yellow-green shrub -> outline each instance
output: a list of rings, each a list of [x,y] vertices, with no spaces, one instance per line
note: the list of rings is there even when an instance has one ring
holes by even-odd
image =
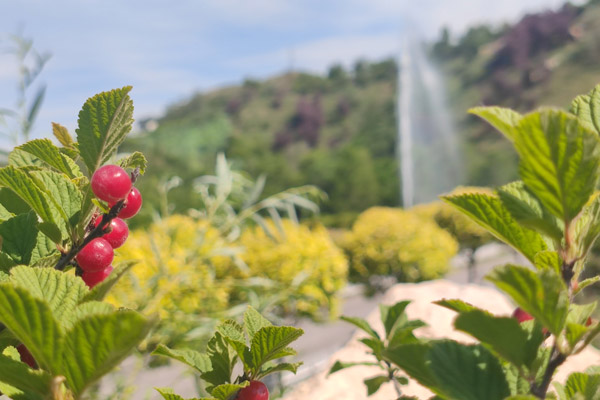
[[[333,242],[328,232],[322,225],[318,224],[310,228],[304,225],[295,224],[288,220],[282,220],[281,231],[275,228],[273,223],[268,224],[275,237],[270,237],[259,227],[247,229],[240,237],[239,244],[245,249],[240,256],[249,268],[245,271],[237,270],[240,277],[245,278],[254,276],[267,278],[277,283],[274,290],[280,290],[285,297],[279,306],[285,314],[294,313],[307,314],[313,317],[318,317],[324,309],[335,315],[337,304],[337,292],[344,287],[347,281],[348,263],[343,253]],[[274,293],[265,293],[265,295],[277,295]]]
[[[415,213],[396,208],[374,207],[365,211],[359,216],[352,229],[343,242],[343,246],[350,258],[350,279],[359,282],[368,282],[370,277],[374,275],[394,276],[400,282],[412,282],[438,278],[446,272],[451,258],[456,254],[458,247],[456,240],[447,232],[440,228],[431,218],[423,217]]]

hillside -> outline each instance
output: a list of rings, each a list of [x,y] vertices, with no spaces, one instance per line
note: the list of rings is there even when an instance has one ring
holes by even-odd
[[[329,200],[322,207],[326,214],[352,214],[373,205],[396,205],[400,202],[395,154],[396,130],[395,95],[397,74],[395,61],[390,59],[377,62],[358,61],[351,70],[332,65],[326,77],[302,73],[290,73],[264,81],[246,80],[243,84],[197,95],[171,107],[153,131],[140,134],[125,147],[144,151],[152,161],[148,176],[142,184],[153,188],[173,175],[181,176],[184,184],[170,192],[169,200],[176,205],[175,211],[183,211],[196,202],[190,183],[193,178],[212,171],[216,153],[224,150],[229,160],[255,178],[262,173],[267,175],[266,194],[302,184],[316,184],[329,194]],[[465,184],[497,185],[515,178],[516,170],[499,166],[516,165],[509,143],[485,124],[466,114],[467,108],[484,104],[498,104],[524,111],[540,104],[566,106],[574,96],[587,91],[600,81],[600,25],[594,23],[600,19],[598,0],[583,6],[566,5],[558,11],[529,15],[514,25],[497,28],[484,26],[474,27],[456,41],[451,41],[449,32],[444,31],[438,41],[429,46],[431,58],[437,62],[446,79],[448,97],[463,149],[466,174]],[[155,207],[159,206],[162,197],[157,195]]]

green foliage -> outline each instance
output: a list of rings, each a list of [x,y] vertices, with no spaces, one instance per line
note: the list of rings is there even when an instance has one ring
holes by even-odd
[[[161,345],[155,350],[153,354],[172,358],[189,366],[199,373],[200,378],[207,384],[206,389],[211,399],[228,400],[251,381],[261,379],[270,374],[283,371],[295,372],[302,363],[274,362],[284,357],[293,356],[297,352],[288,346],[304,333],[301,329],[284,326],[274,326],[255,309],[248,307],[244,314],[244,326],[240,325],[232,319],[221,322],[209,343],[205,354],[190,349],[174,350]],[[232,375],[237,360],[241,362],[243,370],[241,375],[234,379]],[[157,389],[165,399],[181,399],[168,390]]]
[[[350,262],[350,279],[354,281],[368,282],[371,276],[392,276],[401,282],[412,282],[437,278],[443,275],[447,270],[450,259],[457,251],[458,245],[451,235],[437,226],[433,219],[421,217],[417,214],[399,209],[375,207],[362,213],[355,222],[351,231],[342,243],[344,250],[348,253]]]
[[[382,374],[374,377],[365,379],[364,383],[367,389],[367,396],[371,396],[379,390],[382,385],[389,382],[393,383],[398,396],[401,396],[401,385],[409,383],[406,377],[400,375],[400,368],[391,365],[385,355],[393,349],[418,342],[413,333],[414,330],[427,325],[419,320],[409,320],[406,315],[405,310],[409,304],[408,300],[390,306],[386,305],[380,305],[380,314],[385,333],[382,337],[368,322],[360,318],[342,316],[341,319],[354,325],[368,334],[369,338],[359,340],[370,349],[366,352],[372,356],[370,361],[356,362],[344,362],[336,361],[329,371],[329,375],[353,366],[368,366],[377,367],[382,370]]]

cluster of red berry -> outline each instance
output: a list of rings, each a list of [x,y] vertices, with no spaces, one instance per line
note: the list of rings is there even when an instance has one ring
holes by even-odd
[[[240,390],[237,395],[236,400],[268,400],[269,394],[267,386],[263,383],[259,381],[252,380],[248,386]]]
[[[124,205],[117,217],[101,228],[106,232],[102,237],[95,238],[79,251],[76,257],[77,262],[83,271],[82,278],[87,285],[91,288],[104,280],[113,270],[112,263],[114,256],[114,249],[123,245],[129,234],[128,225],[122,220],[135,216],[142,206],[142,198],[140,193],[132,184],[131,178],[127,172],[117,165],[106,165],[95,171],[91,179],[91,188],[96,197],[108,203],[109,207],[113,207],[118,202],[124,199]],[[102,222],[102,216],[98,215],[93,222],[96,227]]]

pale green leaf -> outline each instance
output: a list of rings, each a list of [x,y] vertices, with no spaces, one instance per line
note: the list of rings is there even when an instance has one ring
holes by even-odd
[[[565,393],[569,399],[575,398],[576,394],[582,395],[582,400],[598,400],[600,397],[600,375],[592,375],[579,372],[573,372],[567,379],[565,386]]]
[[[290,353],[287,349],[288,345],[300,337],[305,332],[301,329],[290,327],[285,327],[268,326],[260,329],[253,337],[250,350],[252,359],[252,365],[257,369],[267,362],[274,360]]]
[[[383,384],[389,382],[389,376],[385,375],[379,375],[377,376],[365,379],[363,381],[367,389],[367,396],[370,396],[377,392]]]
[[[214,398],[213,397],[209,398],[193,398],[185,399],[179,395],[175,394],[171,388],[155,388],[156,391],[160,393],[164,400],[218,400]]]
[[[53,134],[59,142],[62,145],[66,147],[74,147],[74,142],[66,127],[63,126],[57,123],[52,122]]]
[[[562,265],[562,260],[559,255],[556,251],[551,251],[548,250],[537,253],[534,259],[534,266],[540,270],[547,269],[552,270],[558,274],[560,274],[561,269]]]
[[[33,370],[23,363],[5,355],[0,354],[0,388],[7,393],[4,394],[9,394],[5,385],[12,387],[21,391],[32,392],[40,396],[38,397],[31,397],[43,399],[50,391],[52,378],[47,372],[40,370]]]
[[[571,349],[573,349],[575,346],[583,337],[589,330],[588,328],[583,325],[572,323],[566,322],[565,337]]]
[[[63,174],[50,171],[33,171],[30,174],[40,189],[45,191],[50,195],[50,199],[53,200],[55,206],[59,211],[66,225],[72,228],[76,226],[79,221],[83,195],[77,186]]]
[[[202,379],[209,383],[211,388],[225,382],[227,383],[231,382],[231,377],[237,356],[236,355],[236,351],[231,347],[222,334],[217,331],[207,344],[207,353],[209,357],[212,368],[212,370],[204,373],[201,375]]]
[[[587,287],[596,283],[600,280],[600,276],[596,276],[594,277],[585,279],[578,284],[577,290],[574,290],[575,295],[576,294]]]
[[[0,222],[7,220],[11,218],[16,214],[13,213],[8,211],[4,206],[5,205],[0,204]]]
[[[514,141],[516,149],[520,156],[520,174],[523,181],[531,192],[535,195],[548,211],[567,223],[574,219],[591,196],[597,183],[600,169],[600,140],[597,134],[591,131],[573,116],[565,112],[553,110],[544,110],[524,116],[519,122]]]
[[[501,290],[505,292],[523,309],[535,318],[551,332],[556,335],[560,334],[565,324],[569,306],[568,293],[562,278],[550,269],[540,270],[536,272],[524,267],[507,265],[493,270],[486,278],[492,282]]]
[[[115,307],[110,304],[104,302],[94,301],[87,301],[89,302],[82,303],[77,306],[69,317],[72,322],[73,323],[68,325],[74,325],[77,321],[86,317],[94,315],[104,315],[111,314],[115,312]]]
[[[573,114],[583,123],[587,125],[590,129],[594,129],[598,133],[600,133],[600,85],[593,88],[591,92],[586,95],[581,95],[575,98],[572,102],[569,111]]]
[[[459,312],[466,312],[474,310],[480,310],[474,306],[459,299],[445,299],[437,301],[433,303],[454,311]]]
[[[507,108],[497,107],[477,107],[469,109],[469,113],[474,114],[485,120],[506,136],[508,139],[513,140],[515,134],[514,132],[518,123],[522,117],[519,113]]]
[[[580,215],[575,222],[573,232],[573,242],[577,247],[577,253],[580,258],[584,259],[600,234],[600,196],[597,192],[594,196],[592,201],[585,205]],[[578,270],[575,275],[578,276]]]
[[[249,385],[249,381],[245,381],[239,384],[233,384],[227,383],[219,385],[213,388],[210,392],[212,396],[219,400],[228,400],[232,399],[235,394],[241,389]]]
[[[108,314],[98,314],[84,317],[76,322],[74,327],[65,333],[64,348],[62,360],[62,371],[67,380],[69,386],[77,396],[81,394],[85,388],[96,381],[116,366],[145,338],[153,323],[149,321],[140,314],[130,310],[123,310]]]
[[[62,154],[56,146],[48,139],[34,139],[16,148],[32,155],[58,171],[65,174],[70,178],[74,178],[81,175],[79,168],[71,159]]]
[[[179,361],[193,368],[202,374],[212,370],[212,367],[210,359],[208,355],[191,349],[171,349],[161,344],[152,352],[152,355],[159,355],[168,357]]]
[[[443,196],[442,199],[455,207],[468,216],[474,221],[489,231],[495,236],[519,251],[533,263],[535,254],[546,249],[547,247],[543,239],[537,232],[520,226],[498,197],[484,193],[464,193],[455,195]]]
[[[133,104],[128,94],[131,89],[130,85],[119,89],[115,89],[109,92],[103,92],[88,99],[79,113],[77,133],[77,139],[81,156],[90,174],[110,159],[131,129],[133,121]]]
[[[31,260],[33,251],[38,242],[37,215],[33,212],[16,216],[0,223],[0,236],[2,239],[2,251],[18,264],[28,265]]]
[[[270,322],[265,318],[256,310],[249,306],[248,307],[244,314],[244,326],[249,340],[251,341],[257,332],[262,328],[268,326],[272,326],[271,322]]]
[[[147,164],[147,161],[144,155],[140,152],[137,151],[118,161],[118,165],[125,169],[132,169],[139,168],[139,172],[143,175],[145,172]]]

